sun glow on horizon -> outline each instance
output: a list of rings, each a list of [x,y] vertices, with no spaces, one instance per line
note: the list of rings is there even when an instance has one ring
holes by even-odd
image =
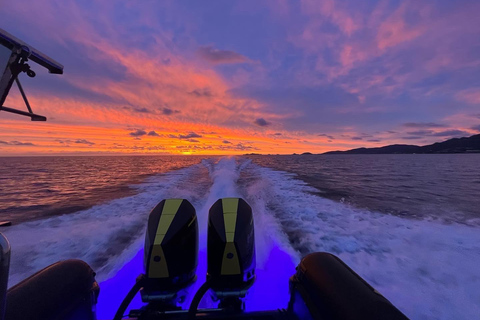
[[[420,3],[377,3],[373,0],[344,4],[326,0],[285,1],[280,4],[264,3],[255,5],[229,3],[222,9],[193,2],[183,3],[118,4],[114,2],[92,0],[88,5],[69,0],[60,2],[47,0],[40,3],[31,1],[28,6],[14,2],[3,3],[0,13],[2,27],[65,65],[65,75],[55,76],[38,71],[36,79],[21,78],[35,113],[47,116],[47,123],[31,123],[26,119],[0,112],[0,155],[93,154],[195,154],[230,155],[250,153],[271,154],[313,153],[397,144],[425,145],[455,137],[469,136],[480,132],[478,71],[480,64],[477,52],[480,24],[474,13],[480,11],[480,3],[451,6],[428,1]],[[19,93],[13,89],[4,106],[21,107],[23,102]]]

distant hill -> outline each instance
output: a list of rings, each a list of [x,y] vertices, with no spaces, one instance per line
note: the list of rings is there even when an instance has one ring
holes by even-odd
[[[360,148],[344,151],[330,151],[323,154],[411,154],[415,153],[420,154],[453,153],[480,153],[480,134],[469,137],[457,138],[450,139],[446,141],[423,146],[409,145],[397,144],[374,148]]]

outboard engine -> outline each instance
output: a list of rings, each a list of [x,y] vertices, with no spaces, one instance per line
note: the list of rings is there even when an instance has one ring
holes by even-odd
[[[196,278],[196,274],[198,250],[198,224],[195,210],[191,203],[184,199],[167,199],[160,202],[150,213],[145,239],[144,264],[145,273],[141,293],[143,302],[161,301],[173,304],[177,302],[172,300],[181,299],[181,290],[189,286]]]
[[[243,304],[238,305],[239,298],[244,297],[247,291],[252,285],[255,279],[255,252],[254,229],[252,210],[250,206],[241,198],[223,198],[215,202],[209,211],[208,228],[207,261],[208,265],[207,274],[207,279],[210,287],[221,301],[220,307],[227,307],[233,303],[236,310]]]

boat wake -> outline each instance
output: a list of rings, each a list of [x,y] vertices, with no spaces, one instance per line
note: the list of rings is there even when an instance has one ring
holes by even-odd
[[[357,209],[345,204],[319,197],[316,190],[288,173],[258,166],[243,158],[204,159],[200,164],[152,177],[136,187],[139,191],[136,195],[111,201],[76,213],[21,224],[4,230],[12,245],[12,257],[9,286],[11,286],[44,267],[61,259],[76,258],[87,261],[96,272],[102,290],[97,308],[98,319],[111,318],[121,301],[133,284],[137,275],[142,272],[144,231],[149,212],[163,198],[186,198],[196,207],[198,216],[200,236],[198,278],[185,302],[189,303],[195,291],[205,281],[206,265],[206,238],[208,210],[217,199],[224,197],[242,197],[251,205],[254,214],[257,257],[257,280],[247,296],[247,310],[262,310],[286,307],[288,299],[288,278],[294,273],[301,256],[314,251],[326,251],[336,254],[410,318],[415,319],[470,319],[480,314],[480,276],[477,270],[480,263],[480,234],[478,228],[457,224],[444,224],[437,222],[413,220]],[[213,303],[205,298],[204,307]],[[142,302],[135,300],[137,306]]]

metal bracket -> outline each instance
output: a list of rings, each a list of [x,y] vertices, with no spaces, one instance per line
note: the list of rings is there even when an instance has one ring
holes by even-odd
[[[46,117],[33,113],[25,93],[18,77],[21,72],[25,72],[28,76],[32,78],[36,76],[35,72],[31,69],[27,62],[28,60],[27,58],[19,55],[15,60],[10,66],[11,75],[8,86],[9,90],[14,81],[15,81],[24,101],[26,106],[27,106],[28,112],[16,109],[3,106],[4,105],[0,106],[0,111],[4,111],[12,113],[30,117],[32,121],[45,121],[48,119]],[[13,52],[12,56],[15,54]]]

